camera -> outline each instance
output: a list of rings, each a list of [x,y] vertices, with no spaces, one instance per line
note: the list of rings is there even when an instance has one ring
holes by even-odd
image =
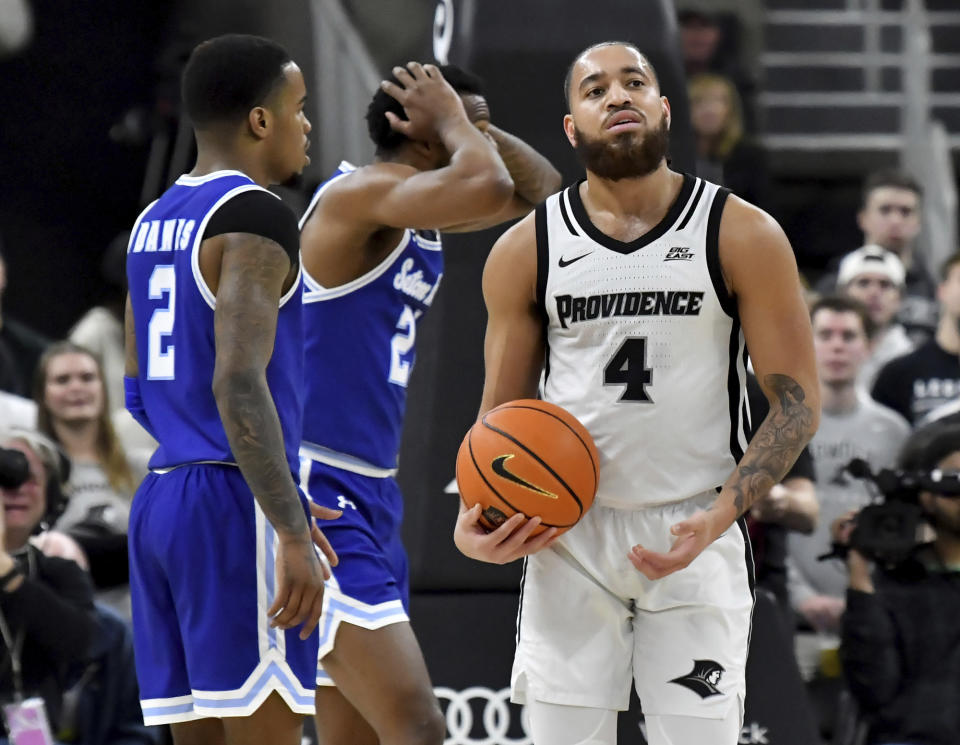
[[[856,517],[856,525],[850,536],[849,547],[834,544],[833,551],[824,558],[845,558],[848,548],[853,548],[869,559],[887,567],[893,567],[907,560],[919,545],[918,532],[925,519],[918,497],[921,490],[960,499],[960,473],[934,469],[930,471],[911,471],[883,469],[874,474],[867,462],[861,459],[853,459],[845,469],[852,477],[866,480],[876,500],[862,509]]]
[[[0,447],[0,488],[11,489],[17,489],[30,478],[30,469],[26,456],[19,450]]]

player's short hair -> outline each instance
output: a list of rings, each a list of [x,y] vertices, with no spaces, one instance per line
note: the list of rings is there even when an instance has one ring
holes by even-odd
[[[406,120],[407,116],[401,104],[391,96],[379,88],[375,93],[367,109],[366,118],[369,135],[375,146],[377,155],[382,155],[395,151],[405,142],[410,141],[406,135],[393,129],[385,115],[388,112],[393,112],[400,120]],[[437,65],[445,80],[460,94],[484,95],[483,82],[480,77],[455,65]],[[389,80],[400,86],[399,80],[391,73]]]
[[[896,188],[914,192],[920,201],[923,196],[923,191],[918,181],[906,172],[898,169],[883,169],[869,173],[863,184],[861,206],[865,207],[872,192],[879,188]]]
[[[960,250],[947,258],[941,266],[941,281],[946,281],[949,277],[951,272],[956,266],[960,266]]]
[[[872,340],[877,330],[876,324],[871,317],[865,304],[858,299],[844,295],[827,295],[816,300],[810,308],[810,317],[812,321],[820,310],[830,310],[837,313],[854,313],[860,318],[863,330],[867,339]]]
[[[293,60],[284,48],[272,40],[252,35],[228,34],[207,40],[195,47],[182,74],[182,99],[185,112],[196,127],[201,129],[213,124],[239,121],[246,117],[252,108],[262,105],[274,90],[284,79],[284,66]]]
[[[622,46],[630,48],[634,50],[643,57],[651,71],[655,81],[659,86],[659,81],[657,73],[650,60],[636,45],[631,42],[611,40],[613,41],[605,41],[593,44],[580,51],[573,59],[568,66],[564,80],[564,93],[565,101],[569,110],[571,98],[570,91],[573,69],[578,60],[587,53],[599,48],[610,46]]]

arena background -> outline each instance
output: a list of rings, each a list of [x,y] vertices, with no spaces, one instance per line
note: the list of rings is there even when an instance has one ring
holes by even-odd
[[[279,191],[301,209],[311,190],[343,158],[361,163],[371,157],[361,115],[382,73],[406,59],[451,61],[484,76],[494,122],[527,140],[552,160],[570,184],[581,173],[559,125],[564,111],[561,80],[574,52],[600,39],[615,38],[635,42],[651,56],[673,105],[672,158],[675,167],[692,172],[695,166],[675,17],[677,10],[695,6],[718,14],[738,51],[738,64],[758,82],[755,131],[768,152],[776,200],[773,207],[810,279],[814,279],[840,247],[856,248],[861,238],[854,221],[863,173],[883,165],[906,164],[923,181],[927,197],[924,234],[930,263],[956,248],[956,167],[960,154],[960,12],[957,0],[676,0],[591,0],[587,4],[553,0],[327,0],[127,2],[104,0],[92,10],[84,4],[21,0],[33,27],[19,37],[0,36],[0,92],[9,109],[0,122],[0,231],[10,279],[3,310],[54,338],[62,337],[83,311],[116,295],[116,266],[102,266],[108,245],[177,174],[192,167],[193,147],[188,124],[179,115],[177,75],[194,42],[226,31],[270,35],[286,45],[304,69],[312,94],[307,108],[314,125],[313,164],[299,185]],[[407,499],[405,536],[411,559],[413,619],[448,715],[449,743],[528,743],[517,707],[506,706],[520,565],[496,567],[469,562],[457,553],[450,538],[458,500],[452,483],[455,452],[477,409],[482,382],[482,338],[485,320],[478,281],[484,259],[500,230],[445,237],[447,267],[433,310],[419,329],[418,364],[412,381],[400,476]],[[747,719],[741,743],[812,743],[800,682],[789,664],[790,635],[762,600],[756,616]],[[637,706],[621,719],[622,743],[639,742]]]

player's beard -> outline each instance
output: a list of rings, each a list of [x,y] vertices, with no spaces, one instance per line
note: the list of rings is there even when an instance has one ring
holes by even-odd
[[[625,178],[637,178],[645,176],[656,170],[665,157],[669,148],[669,130],[665,116],[658,127],[642,136],[634,130],[618,134],[611,140],[590,139],[575,127],[576,142],[575,151],[585,168],[599,177],[613,181],[618,181]]]

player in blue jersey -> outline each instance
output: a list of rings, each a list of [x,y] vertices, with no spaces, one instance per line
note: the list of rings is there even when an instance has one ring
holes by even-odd
[[[301,481],[313,499],[344,514],[325,531],[342,560],[328,584],[321,624],[316,724],[323,745],[440,745],[445,726],[419,647],[408,621],[407,564],[400,537],[401,494],[394,479],[409,376],[414,360],[417,323],[432,303],[443,271],[439,231],[480,229],[525,214],[560,185],[560,176],[547,161],[525,143],[492,125],[478,79],[456,68],[411,64],[393,69],[394,76],[374,97],[366,119],[377,150],[375,163],[358,168],[345,164],[317,191],[301,223],[307,377]]]
[[[182,76],[184,110],[194,124],[198,153],[196,165],[141,214],[133,228],[127,254],[127,407],[160,443],[133,503],[129,534],[135,652],[144,722],[170,725],[176,745],[300,743],[303,715],[313,713],[318,623],[327,573],[313,547],[316,540],[336,564],[295,481],[302,424],[303,342],[298,230],[294,214],[264,187],[290,178],[306,166],[310,125],[304,114],[305,85],[300,70],[280,46],[259,37],[230,35],[204,42],[193,51]],[[335,513],[317,508],[312,515],[331,518]]]

